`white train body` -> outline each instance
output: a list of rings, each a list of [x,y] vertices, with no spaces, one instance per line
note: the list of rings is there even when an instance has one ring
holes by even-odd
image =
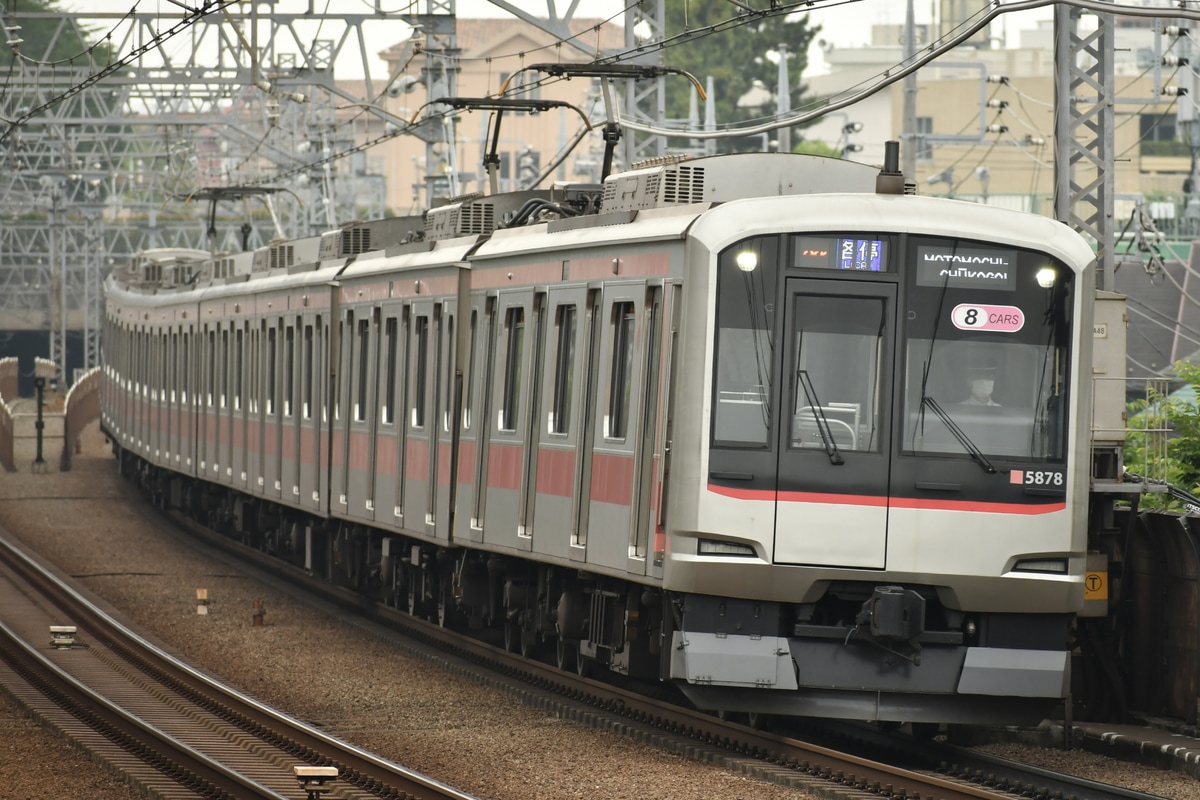
[[[173,285],[119,273],[108,280],[103,421],[128,466],[160,498],[328,577],[449,623],[503,627],[508,644],[530,652],[550,644],[563,667],[602,668],[675,681],[697,705],[715,710],[911,721],[1006,721],[1037,717],[1068,696],[1068,627],[1083,603],[1089,473],[1092,252],[1076,234],[1049,219],[954,201],[875,193],[876,171],[837,160],[755,154],[697,159],[610,177],[600,212],[471,233],[470,219],[499,214],[476,199],[443,211],[436,222],[449,238],[421,242],[419,221],[384,220],[325,235],[314,259],[269,267],[278,254],[255,254],[255,268]]]

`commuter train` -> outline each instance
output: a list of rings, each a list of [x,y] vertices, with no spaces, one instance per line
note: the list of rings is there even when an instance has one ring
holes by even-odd
[[[989,723],[1040,720],[1070,696],[1072,623],[1083,607],[1088,531],[1094,252],[1074,231],[1045,217],[915,194],[898,169],[898,146],[890,142],[883,170],[834,159],[788,154],[740,154],[658,160],[590,185],[504,195],[463,197],[419,216],[350,223],[335,231],[235,255],[150,250],[107,278],[102,422],[124,469],[163,505],[187,509],[213,527],[334,581],[447,625],[491,627],[512,650],[554,658],[564,668],[673,681],[697,707],[721,712],[920,722]]]

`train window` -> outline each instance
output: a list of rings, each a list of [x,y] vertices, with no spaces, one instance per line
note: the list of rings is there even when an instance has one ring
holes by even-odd
[[[189,364],[189,337],[185,335],[182,339],[181,343],[180,356],[181,385],[180,400],[181,404],[186,405],[188,401],[187,365]]]
[[[520,392],[524,331],[524,310],[521,306],[507,309],[505,320],[507,343],[504,378],[498,424],[499,430],[512,431],[516,429],[517,414]]]
[[[412,428],[423,428],[425,424],[429,334],[429,317],[423,315],[416,318],[415,327],[415,345],[416,353],[414,383],[414,391],[412,399],[411,424]]]
[[[283,415],[289,417],[293,415],[294,401],[295,342],[295,327],[290,325],[285,328],[285,340],[283,364],[284,375],[282,384],[283,392]]]
[[[221,345],[219,375],[219,402],[221,408],[228,408],[228,389],[229,367],[230,362],[229,353],[229,330],[221,330]]]
[[[398,336],[398,320],[394,317],[390,317],[385,320],[385,384],[384,388],[385,398],[381,411],[381,423],[390,425],[394,422],[395,414],[396,390],[396,367]]]
[[[244,346],[244,335],[242,329],[237,329],[235,339],[235,359],[233,400],[235,409],[241,410],[243,406],[243,390]]]
[[[268,415],[275,414],[276,388],[277,334],[275,327],[268,327],[267,332],[266,387],[265,410]]]
[[[1068,386],[1073,275],[1069,269],[1039,253],[975,242],[912,236],[909,255],[921,268],[909,276],[910,310],[905,322],[904,450],[964,456],[980,452],[986,456],[1039,461],[1063,459],[1066,445]]]
[[[577,307],[573,304],[557,306],[555,320],[557,346],[552,401],[549,419],[549,432],[557,434],[568,434],[574,377]]]
[[[355,391],[355,399],[353,409],[353,418],[357,421],[366,421],[367,410],[366,406],[368,381],[370,320],[364,319],[358,321],[356,346],[357,351]]]
[[[178,377],[177,373],[179,361],[179,337],[178,332],[172,332],[171,337],[171,367],[169,400],[173,405],[177,400],[177,395]]]
[[[771,403],[774,323],[779,239],[772,236],[751,239],[735,244],[721,253],[718,260],[715,358],[712,433],[714,447],[767,448],[772,420]]]
[[[302,407],[302,415],[304,419],[311,419],[313,412],[314,351],[314,328],[312,324],[305,324],[303,331],[303,369],[302,378],[303,382]]]
[[[612,357],[609,386],[608,411],[605,421],[605,437],[611,439],[624,439],[627,432],[634,356],[635,308],[632,302],[614,303],[612,311]]]

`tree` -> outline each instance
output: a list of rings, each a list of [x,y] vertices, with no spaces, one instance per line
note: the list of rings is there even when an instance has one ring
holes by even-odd
[[[668,40],[690,31],[692,36],[665,48],[664,64],[690,72],[704,85],[708,77],[713,77],[713,91],[718,125],[774,114],[774,102],[760,109],[738,109],[736,101],[758,81],[774,93],[778,83],[778,53],[780,43],[787,45],[790,108],[800,107],[804,91],[800,78],[806,67],[808,44],[820,30],[820,26],[810,27],[808,15],[790,14],[741,13],[737,18],[745,24],[729,24],[741,4],[717,3],[667,2],[664,36]],[[667,113],[670,118],[685,119],[688,113],[690,90],[676,80],[668,80]],[[743,140],[737,147],[759,149],[761,140],[755,137],[748,141]],[[727,144],[718,144],[719,149],[735,149]]]
[[[106,41],[93,44],[87,41],[80,41],[80,36],[90,40],[96,32],[83,29],[78,36],[74,34],[69,23],[75,14],[60,8],[58,0],[10,0],[1,11],[5,26],[21,26],[13,35],[22,40],[16,49],[21,55],[34,61],[59,65],[64,68],[85,69],[92,65],[106,65],[114,55],[112,46]],[[0,54],[13,58],[14,48],[6,42],[0,42]],[[57,17],[27,17],[25,14],[57,14]]]
[[[1127,438],[1124,457],[1126,467],[1129,471],[1151,478],[1159,478],[1192,494],[1200,493],[1200,406],[1196,403],[1200,393],[1200,366],[1178,361],[1175,366],[1176,377],[1197,391],[1190,398],[1153,393],[1146,399],[1131,403],[1128,408]],[[1168,495],[1152,494],[1143,498],[1142,505],[1151,507],[1182,508],[1181,503]],[[1164,455],[1161,439],[1167,437]]]

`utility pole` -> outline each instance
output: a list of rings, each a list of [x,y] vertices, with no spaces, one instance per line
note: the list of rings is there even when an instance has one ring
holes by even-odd
[[[902,172],[908,179],[915,179],[918,144],[916,125],[916,106],[917,78],[915,70],[904,78],[903,87],[903,112],[901,141],[905,143],[902,152]],[[904,65],[911,64],[915,56],[916,48],[913,0],[907,0],[904,49]]]

